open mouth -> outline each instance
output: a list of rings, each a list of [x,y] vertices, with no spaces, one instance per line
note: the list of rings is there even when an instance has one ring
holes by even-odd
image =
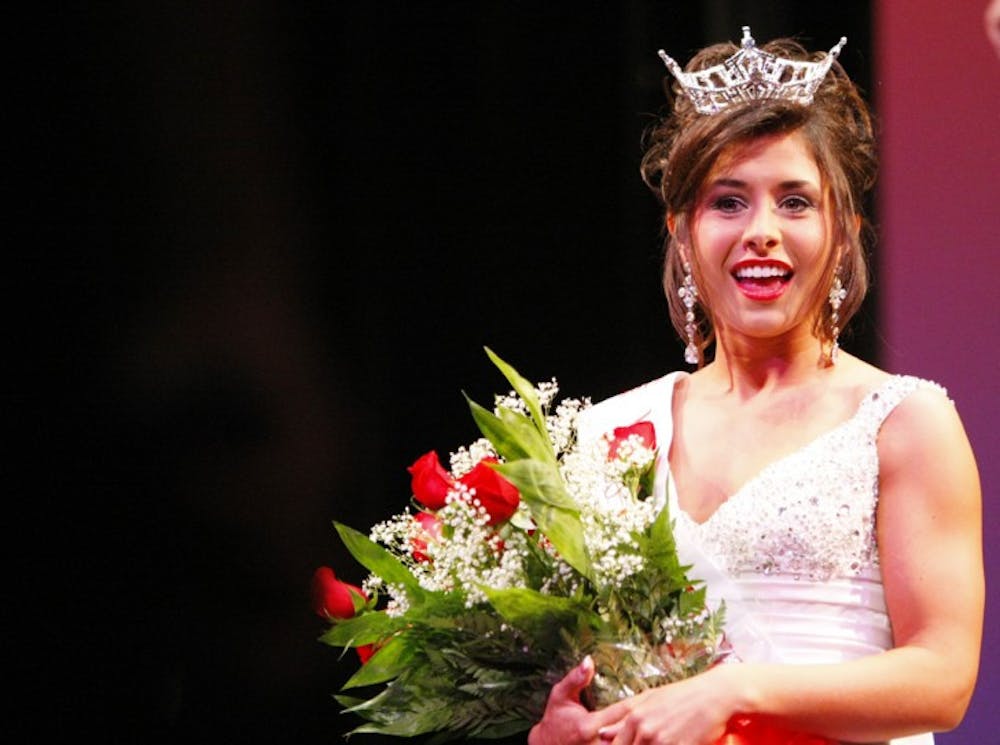
[[[734,268],[732,275],[741,291],[750,298],[761,300],[772,299],[781,295],[793,276],[793,272],[789,266],[782,263],[770,262],[768,263],[744,263]]]

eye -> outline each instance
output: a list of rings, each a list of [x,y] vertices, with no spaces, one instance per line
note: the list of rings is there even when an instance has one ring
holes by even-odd
[[[746,205],[744,201],[736,196],[732,195],[723,195],[712,200],[710,204],[710,208],[724,213],[735,213]]]
[[[814,207],[812,201],[801,195],[791,195],[782,199],[779,206],[783,209],[795,213],[801,212]]]

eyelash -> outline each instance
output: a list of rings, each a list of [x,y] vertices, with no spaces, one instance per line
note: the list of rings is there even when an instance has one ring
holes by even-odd
[[[711,209],[728,213],[735,212],[736,208],[746,206],[744,202],[736,197],[731,195],[725,195],[713,200],[710,205]]]
[[[808,199],[800,195],[794,195],[786,198],[780,203],[780,206],[785,207],[789,207],[789,202],[793,202],[797,203],[791,208],[795,211],[798,212],[814,207],[813,203]]]
[[[746,203],[741,199],[732,195],[724,195],[713,200],[710,204],[711,209],[720,211],[726,213],[732,213],[741,207],[745,207]],[[794,212],[800,212],[815,207],[812,201],[801,195],[792,195],[782,199],[778,206],[782,208],[790,209]]]

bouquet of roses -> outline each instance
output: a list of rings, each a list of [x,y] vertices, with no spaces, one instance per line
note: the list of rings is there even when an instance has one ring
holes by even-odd
[[[314,576],[315,609],[332,624],[321,639],[332,646],[356,648],[363,664],[344,686],[338,702],[367,721],[352,732],[408,736],[434,732],[443,740],[462,737],[501,737],[529,729],[540,718],[551,685],[589,653],[597,670],[586,703],[595,707],[703,671],[724,657],[720,613],[707,609],[703,590],[678,561],[667,509],[651,497],[657,451],[653,424],[642,421],[586,443],[577,437],[578,419],[591,404],[585,399],[556,400],[556,380],[534,386],[488,349],[487,353],[514,389],[490,409],[468,402],[483,438],[452,453],[448,470],[431,451],[410,466],[414,503],[406,511],[373,527],[367,536],[339,523],[335,527],[351,554],[371,573],[360,588],[339,581],[327,567]]]

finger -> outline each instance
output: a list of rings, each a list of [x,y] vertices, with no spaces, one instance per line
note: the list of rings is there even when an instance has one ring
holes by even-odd
[[[611,724],[617,722],[627,716],[630,711],[634,708],[635,702],[635,698],[619,701],[595,712],[598,716],[602,726]]]
[[[612,742],[621,728],[620,722],[615,724],[602,727],[597,731],[601,742]]]
[[[608,727],[608,733],[613,736],[611,742],[615,745],[622,745],[631,744],[637,742],[638,724],[634,718],[621,718],[618,722],[613,725]]]
[[[550,698],[566,700],[579,701],[581,691],[589,685],[594,675],[594,664],[589,654],[577,667],[572,670],[561,680],[553,686]]]
[[[628,701],[623,701],[612,705],[604,709],[598,710],[592,713],[592,721],[595,727],[599,728],[599,734],[603,739],[605,731],[609,733],[608,741],[613,740],[615,736],[622,726],[625,718],[631,711],[630,705]]]

